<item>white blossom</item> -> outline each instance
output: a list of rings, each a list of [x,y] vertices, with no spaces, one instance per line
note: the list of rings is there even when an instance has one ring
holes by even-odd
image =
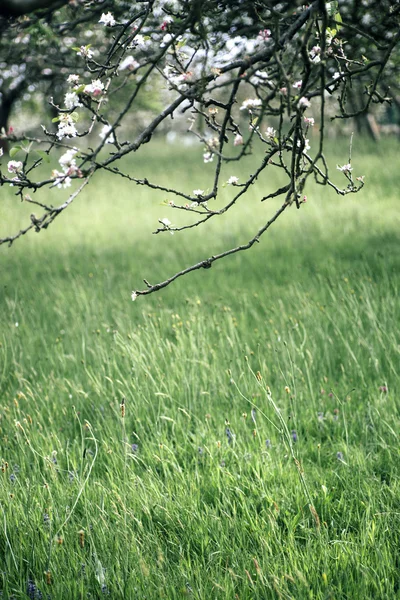
[[[8,172],[11,173],[16,173],[22,170],[23,164],[21,161],[17,161],[12,160],[7,163]]]
[[[92,83],[85,86],[84,91],[84,93],[89,94],[90,94],[95,97],[96,97],[102,94],[104,90],[104,84],[100,81],[102,80],[96,79],[98,80],[92,80]]]
[[[137,299],[138,295],[135,291],[132,291],[131,296],[131,300],[134,301]]]
[[[54,183],[58,188],[67,188],[71,186],[71,178],[64,173],[61,172],[55,169],[54,169],[51,174],[53,179],[55,180]]]
[[[197,197],[205,196],[203,195],[205,194],[204,190],[198,189],[194,190],[193,191],[193,195]]]
[[[77,55],[85,58],[91,59],[93,55],[93,53],[88,46],[86,46],[82,45],[77,53]]]
[[[268,138],[273,139],[276,135],[276,130],[272,127],[268,127],[265,133]]]
[[[305,97],[303,97],[299,99],[298,106],[301,108],[308,108],[311,106],[311,102]]]
[[[319,46],[315,46],[311,49],[310,54],[310,58],[312,63],[317,64],[321,62],[320,52],[321,54],[321,47]]]
[[[139,63],[136,61],[132,55],[128,55],[130,56],[125,57],[123,61],[120,63],[119,68],[120,70],[124,70],[126,69],[130,71],[132,71],[139,67]]]
[[[79,102],[79,98],[78,95],[74,92],[68,92],[65,94],[64,101],[65,107],[68,109],[72,109],[78,107],[83,105]]]
[[[203,157],[204,163],[208,163],[213,161],[214,157],[214,154],[210,152],[205,152],[203,155]]]
[[[0,147],[0,157],[2,157],[4,152],[3,150],[4,149]]]
[[[79,75],[75,74],[70,74],[67,79],[67,82],[71,84],[76,85],[79,83]]]
[[[67,170],[72,168],[74,169],[76,168],[76,164],[75,155],[77,154],[78,150],[74,148],[72,148],[68,150],[59,158],[59,163],[62,168]]]
[[[227,184],[234,185],[238,184],[239,180],[239,178],[235,176],[232,176],[227,180]]]
[[[353,170],[350,163],[349,163],[342,166],[337,165],[337,169],[342,172],[346,173],[350,173]]]
[[[315,125],[315,121],[313,117],[304,117],[304,121],[306,124],[307,125],[313,127]]]
[[[296,90],[300,90],[302,86],[302,80],[300,80],[298,81],[293,84],[293,88],[298,89]]]
[[[261,107],[262,103],[261,99],[257,98],[253,99],[246,99],[242,104],[240,108],[240,110],[252,110],[250,109]]]
[[[243,138],[240,134],[236,134],[235,138],[234,139],[234,146],[243,145],[244,141],[243,142]]]
[[[75,126],[73,119],[71,115],[66,113],[61,113],[59,116],[59,120],[57,136],[60,140],[66,137],[76,137],[77,133],[78,133]]]
[[[165,227],[169,227],[171,224],[170,220],[167,218],[162,218],[164,219],[160,219],[160,221]]]
[[[103,139],[107,138],[105,143],[114,143],[115,141],[115,137],[113,132],[110,136],[109,133],[112,129],[112,125],[104,125],[100,133],[99,132],[99,136]]]
[[[111,12],[107,12],[109,13],[104,13],[102,14],[100,20],[99,18],[99,23],[106,25],[104,26],[109,26],[111,27],[115,25],[116,23],[116,21],[113,16]]]

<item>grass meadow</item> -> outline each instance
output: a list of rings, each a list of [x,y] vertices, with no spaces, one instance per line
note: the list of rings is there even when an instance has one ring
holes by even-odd
[[[178,234],[151,235],[161,217],[180,224],[182,215],[161,203],[169,196],[130,184],[121,178],[102,174],[46,232],[28,234],[11,248],[0,247],[0,523],[0,588],[4,599],[66,598],[239,600],[288,599],[391,599],[400,597],[400,395],[399,287],[400,281],[398,144],[388,141],[376,146],[356,138],[353,147],[354,175],[367,177],[363,192],[342,198],[325,188],[309,185],[306,204],[283,215],[255,248],[184,277],[161,292],[131,302],[130,290],[142,288],[143,277],[154,283],[200,259],[250,239],[259,224],[273,214],[277,201],[257,201],[278,182],[271,170],[232,212],[209,225]],[[128,164],[132,175],[191,190],[209,186],[209,165],[203,165],[201,149],[151,144]],[[2,190],[0,205],[0,238],[29,220],[30,207],[21,205],[10,189]],[[334,181],[345,185],[345,178],[334,167],[348,161],[345,142],[336,141],[330,153]],[[224,174],[242,176],[253,168],[251,156],[242,166],[232,162]],[[53,190],[40,198],[53,205],[67,197],[67,191]],[[226,200],[232,191],[228,186],[221,193]]]

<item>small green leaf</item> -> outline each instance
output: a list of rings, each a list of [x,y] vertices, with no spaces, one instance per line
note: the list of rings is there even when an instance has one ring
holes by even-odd
[[[79,119],[79,114],[77,112],[73,112],[70,114],[70,118],[71,117],[73,121],[77,122]]]
[[[337,12],[334,16],[335,24],[336,22],[337,31],[339,32],[342,26],[342,18],[339,12]]]
[[[11,148],[9,152],[9,154],[10,158],[13,158],[18,152],[22,150],[22,147],[20,146],[16,146],[12,148]]]
[[[52,119],[52,123],[56,123],[60,121],[60,118],[58,117],[56,117]]]
[[[50,163],[50,158],[46,152],[40,150],[36,150],[36,152],[40,157],[41,159],[47,163]]]

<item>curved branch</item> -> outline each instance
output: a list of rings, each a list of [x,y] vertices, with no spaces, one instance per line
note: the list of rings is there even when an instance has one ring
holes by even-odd
[[[132,292],[132,299],[135,300],[137,296],[150,294],[166,287],[178,278],[191,272],[203,268],[210,268],[214,262],[218,260],[241,251],[247,250],[251,248],[269,228],[279,217],[286,209],[290,204],[285,201],[275,214],[257,233],[248,243],[235,247],[216,255],[214,255],[207,259],[203,260],[198,263],[180,271],[171,277],[164,281],[153,285],[149,284],[147,280],[143,280],[149,288],[145,290],[137,290]]]

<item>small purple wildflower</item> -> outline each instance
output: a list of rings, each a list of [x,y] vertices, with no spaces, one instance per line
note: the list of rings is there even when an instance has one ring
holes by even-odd
[[[223,468],[224,468],[226,464],[224,460],[222,462],[221,460],[220,467]]]
[[[331,391],[329,394],[330,399],[331,398],[333,397],[333,393]]]
[[[339,451],[339,453],[338,451],[336,455],[337,459],[337,460],[342,461],[343,461],[343,453]]]
[[[109,593],[109,591],[106,584],[102,584],[101,589],[101,590],[104,595],[108,595]]]
[[[204,449],[202,447],[198,447],[198,453],[201,457],[204,453]]]
[[[49,526],[50,524],[50,518],[48,514],[46,512],[43,516],[43,521],[45,525]]]
[[[265,444],[267,449],[271,448],[272,444],[270,440],[271,439],[266,439]]]
[[[36,596],[36,586],[33,581],[29,579],[28,581],[27,588],[27,594],[29,599],[35,600]]]
[[[139,448],[138,444],[134,443],[131,446],[131,450],[133,454],[136,454],[137,453]]]
[[[384,394],[388,393],[388,388],[385,384],[384,386],[380,386],[379,389],[379,391],[382,393],[386,393]]]
[[[293,442],[297,442],[298,438],[296,430],[292,430],[291,434]]]
[[[11,483],[15,483],[16,479],[16,475],[13,473],[11,473],[10,478]]]
[[[68,476],[70,484],[71,483],[75,480],[75,477],[76,475],[74,471],[68,471]]]
[[[323,421],[324,419],[324,413],[322,412],[318,412],[318,419],[319,421]]]

